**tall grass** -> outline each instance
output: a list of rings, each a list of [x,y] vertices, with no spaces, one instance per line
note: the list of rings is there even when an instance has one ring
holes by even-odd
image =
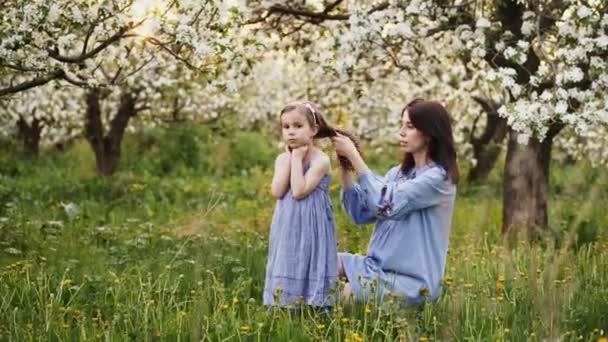
[[[402,308],[399,298],[348,305],[338,302],[331,312],[318,312],[305,307],[298,310],[271,310],[261,305],[268,233],[274,202],[268,192],[274,149],[265,136],[240,132],[240,138],[214,136],[213,132],[185,127],[168,130],[158,130],[127,137],[121,172],[107,179],[96,176],[91,152],[86,144],[78,141],[66,152],[46,152],[37,160],[23,160],[12,150],[2,150],[0,174],[0,340],[129,340],[290,341],[331,340],[337,341],[456,340],[533,340],[596,341],[608,333],[608,214],[605,209],[608,202],[605,172],[582,164],[555,164],[552,171],[551,227],[538,242],[519,241],[512,247],[500,236],[501,208],[500,167],[492,174],[488,186],[460,185],[457,198],[443,292],[438,302],[418,307]],[[345,216],[338,201],[339,184],[335,178],[330,189],[337,215],[339,250],[364,253],[373,227],[355,227]],[[374,168],[387,171],[391,158],[375,158]]]

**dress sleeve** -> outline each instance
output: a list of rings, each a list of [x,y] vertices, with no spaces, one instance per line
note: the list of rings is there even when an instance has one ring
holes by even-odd
[[[360,177],[360,185],[363,190],[368,189],[369,202],[375,201],[376,216],[381,218],[398,220],[408,215],[413,211],[430,207],[441,204],[444,201],[449,200],[454,190],[454,186],[446,178],[446,173],[444,169],[440,167],[434,167],[422,173],[417,177],[413,179],[401,180],[397,180],[393,172],[393,177],[387,177],[383,180],[370,173],[365,174]]]
[[[378,206],[378,200],[386,180],[394,176],[394,168],[385,177],[381,177],[371,172],[359,178],[359,183],[348,189],[343,190],[341,196],[342,203],[347,214],[358,225],[367,224],[375,222],[377,218]]]

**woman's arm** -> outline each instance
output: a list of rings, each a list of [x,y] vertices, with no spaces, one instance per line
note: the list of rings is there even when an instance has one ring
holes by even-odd
[[[271,187],[271,192],[274,197],[278,199],[282,198],[288,190],[290,183],[291,154],[290,152],[284,152],[277,157],[275,161],[275,168],[272,182]]]
[[[309,170],[304,176],[303,167],[303,159],[307,149],[301,147],[294,150],[291,161],[291,172],[290,179],[294,198],[298,200],[305,198],[315,189],[321,180],[329,171],[330,162],[328,157],[325,156],[316,158],[311,161],[311,165]]]

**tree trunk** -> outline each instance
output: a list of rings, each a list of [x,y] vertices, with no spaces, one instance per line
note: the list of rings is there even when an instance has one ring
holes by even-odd
[[[97,169],[101,175],[111,175],[118,170],[121,153],[121,144],[124,133],[131,117],[135,116],[136,110],[135,106],[136,100],[129,91],[124,91],[121,97],[118,111],[110,123],[110,131],[104,136],[101,114],[100,94],[98,89],[93,89],[87,95],[87,121],[85,127],[85,135],[93,149],[95,154]]]
[[[35,117],[29,125],[24,118],[20,116],[17,122],[18,132],[20,138],[22,139],[24,151],[26,156],[34,158],[38,156],[39,152],[39,147],[40,143],[41,133],[43,127],[40,120]]]
[[[500,117],[497,111],[500,105],[489,100],[475,97],[475,100],[481,105],[486,117],[486,124],[482,134],[478,139],[474,135],[475,127],[472,129],[470,142],[473,148],[473,156],[477,162],[468,173],[468,181],[472,183],[485,183],[499,156],[502,150],[503,142],[508,130],[507,122],[505,118]]]
[[[546,230],[548,226],[547,204],[549,191],[549,171],[553,139],[562,128],[563,124],[554,124],[550,128],[546,138],[541,141],[535,138],[530,138],[527,145],[519,144],[517,140],[518,133],[510,128],[505,167],[504,178],[503,207],[503,223],[502,230],[503,234],[514,232],[526,232],[528,239],[534,239],[540,231]]]

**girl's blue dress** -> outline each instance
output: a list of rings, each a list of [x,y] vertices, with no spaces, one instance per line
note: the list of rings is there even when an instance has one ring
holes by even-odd
[[[432,162],[420,169],[403,174],[399,166],[392,168],[384,178],[370,172],[359,177],[359,182],[354,187],[344,190],[342,194],[342,202],[347,213],[357,225],[377,223],[368,247],[367,255],[359,256],[346,253],[339,253],[355,297],[361,301],[369,298],[373,286],[376,295],[383,297],[389,290],[396,297],[402,296],[406,304],[422,303],[426,294],[433,300],[437,299],[441,292],[441,285],[444,273],[456,188],[446,177],[446,171],[440,166]]]
[[[292,306],[299,303],[320,307],[327,307],[332,305],[333,289],[338,278],[337,269],[336,231],[331,202],[328,194],[330,179],[330,175],[325,175],[317,186],[306,198],[299,200],[294,199],[291,189],[278,201],[273,216],[270,235],[263,301],[265,305]],[[309,162],[304,167],[305,174],[311,166]]]

